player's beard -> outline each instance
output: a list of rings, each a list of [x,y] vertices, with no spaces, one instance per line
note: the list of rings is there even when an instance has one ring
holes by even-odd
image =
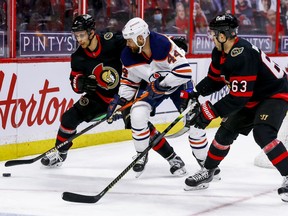
[[[139,53],[139,47],[130,47],[131,51],[134,53]]]

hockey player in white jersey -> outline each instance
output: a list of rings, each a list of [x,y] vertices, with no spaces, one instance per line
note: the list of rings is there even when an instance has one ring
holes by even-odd
[[[132,107],[130,111],[132,135],[136,151],[139,154],[147,148],[150,140],[159,133],[149,121],[150,115],[161,102],[167,98],[171,98],[176,107],[180,111],[181,100],[179,96],[181,91],[187,83],[191,82],[191,76],[192,70],[185,56],[185,51],[178,47],[171,39],[164,35],[149,31],[148,24],[142,19],[137,17],[130,20],[125,26],[122,32],[124,37],[127,41],[127,47],[122,51],[121,58],[123,66],[120,89],[118,95],[115,96],[108,109],[108,122],[117,119],[117,114],[113,112],[120,106],[140,95],[145,91],[149,92],[149,96],[143,101],[136,102]],[[170,172],[174,175],[181,176],[186,174],[185,164],[182,160],[174,151],[165,138],[164,138],[152,148],[170,163]],[[133,169],[138,175],[142,173],[148,160],[148,154],[137,162]]]

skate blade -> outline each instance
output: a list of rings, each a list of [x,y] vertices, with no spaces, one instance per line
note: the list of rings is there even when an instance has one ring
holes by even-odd
[[[191,191],[200,190],[207,189],[209,187],[209,183],[203,183],[197,186],[193,187],[186,185],[185,184],[184,190],[187,191]]]
[[[281,200],[284,202],[288,202],[288,193],[282,193],[284,194],[280,194]]]
[[[288,189],[286,188],[279,188],[278,191],[278,193],[281,198],[283,202],[288,202]]]
[[[176,170],[172,175],[177,177],[181,177],[186,175],[187,173],[186,169],[184,168],[183,168]]]
[[[58,168],[62,166],[63,162],[59,162],[59,163],[52,165],[47,165],[47,166],[42,164],[42,166],[48,169]]]
[[[135,172],[134,170],[135,174],[135,178],[139,178],[142,174],[144,172],[144,168],[141,172]]]
[[[218,174],[219,175],[215,175],[213,176],[213,180],[211,181],[216,182],[217,182],[221,180],[221,176]]]

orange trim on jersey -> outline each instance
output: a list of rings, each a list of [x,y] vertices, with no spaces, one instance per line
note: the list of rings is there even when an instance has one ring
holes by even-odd
[[[197,142],[189,140],[189,142],[192,146],[192,144],[195,145],[199,145],[203,144],[207,142],[207,139],[206,138],[202,141]]]
[[[137,136],[141,137],[139,136],[144,136],[148,134],[150,131],[148,130],[144,132],[137,135]],[[132,131],[132,133],[136,134],[135,133],[135,132]]]
[[[137,88],[140,84],[141,83],[137,83],[131,82],[127,80],[120,80],[120,83],[125,85],[132,86],[137,86]]]
[[[284,159],[288,157],[288,152],[286,151],[284,152],[280,155],[271,161],[273,165],[277,165],[279,163]]]
[[[180,73],[192,73],[192,69],[183,69],[179,70],[175,70],[175,72]]]

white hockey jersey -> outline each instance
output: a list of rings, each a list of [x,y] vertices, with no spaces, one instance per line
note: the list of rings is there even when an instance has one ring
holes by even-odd
[[[165,77],[160,83],[161,86],[166,87],[170,87],[175,89],[179,86],[191,80],[192,70],[185,56],[185,52],[177,46],[175,44],[171,39],[164,35],[155,32],[151,32],[149,38],[150,36],[150,46],[152,54],[150,58],[148,58],[141,53],[133,53],[129,47],[125,47],[121,55],[121,59],[123,66],[121,81],[119,92],[120,97],[124,97],[128,100],[132,99],[140,85],[141,81],[144,80],[149,83],[160,77],[160,76]]]

